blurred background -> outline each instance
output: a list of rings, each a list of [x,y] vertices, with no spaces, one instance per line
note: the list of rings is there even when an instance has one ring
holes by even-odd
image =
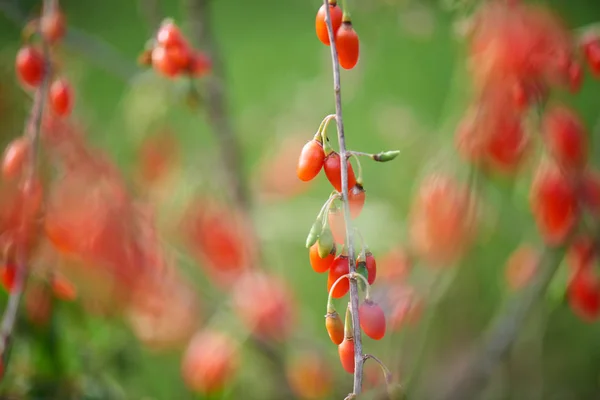
[[[176,276],[171,286],[143,286],[154,311],[134,313],[131,304],[112,303],[114,293],[99,284],[98,268],[40,247],[39,270],[55,268],[71,280],[77,293],[73,301],[52,301],[45,313],[26,297],[15,329],[10,363],[0,387],[3,399],[226,399],[343,398],[352,388],[352,376],[341,369],[336,348],[328,338],[323,322],[327,301],[326,275],[312,271],[304,244],[311,225],[331,190],[323,175],[309,183],[299,181],[295,172],[300,148],[313,136],[323,118],[334,111],[330,51],[315,38],[314,20],[320,1],[210,1],[205,15],[220,62],[216,69],[226,101],[221,117],[227,119],[240,148],[240,169],[250,197],[251,223],[257,231],[262,268],[279,281],[256,284],[246,298],[281,299],[267,319],[278,324],[269,339],[254,341],[245,319],[229,283],[205,265],[203,257],[183,240],[181,220],[193,221],[193,209],[222,211],[228,219],[228,179],[206,96],[190,108],[188,79],[169,80],[135,62],[163,18],[171,16],[198,49],[203,49],[194,29],[194,15],[188,1],[86,1],[64,0],[59,3],[68,20],[69,33],[54,53],[62,73],[74,86],[75,106],[71,119],[91,149],[97,149],[119,172],[131,198],[151,209],[156,245]],[[362,49],[356,69],[342,72],[343,113],[349,149],[373,153],[397,148],[401,155],[390,163],[361,162],[367,198],[363,213],[355,222],[378,262],[378,277],[372,291],[384,307],[388,323],[387,335],[379,342],[364,337],[364,352],[378,356],[393,372],[395,390],[415,399],[427,399],[447,384],[495,316],[520,294],[508,289],[504,266],[511,252],[522,243],[541,244],[529,210],[528,195],[531,173],[525,172],[513,180],[482,178],[479,188],[485,217],[473,248],[460,264],[446,269],[431,268],[408,255],[407,218],[417,185],[429,173],[445,170],[466,183],[470,172],[454,148],[454,131],[469,104],[471,92],[464,38],[459,36],[470,2],[411,0],[347,0]],[[512,350],[493,372],[482,395],[463,398],[508,399],[600,399],[600,327],[574,316],[564,299],[566,274],[562,265],[543,300],[528,318]],[[41,9],[38,1],[0,0],[0,136],[3,147],[21,133],[32,103],[15,78],[14,57],[21,44],[21,27]],[[239,347],[239,366],[219,392],[205,395],[186,384],[182,362],[192,334],[207,329],[225,332]],[[595,142],[600,124],[600,82],[587,75],[578,95],[560,92],[553,95],[578,110],[590,133],[592,163],[596,165],[600,150]],[[572,29],[600,21],[600,6],[596,0],[558,1],[545,1]],[[376,363],[366,362],[364,398],[381,398],[387,389]],[[158,163],[149,155],[176,166],[158,183],[144,175],[144,165]],[[405,304],[403,293],[418,292],[418,305]],[[141,281],[145,266],[139,264],[128,280]],[[218,217],[207,226],[209,236],[219,230]],[[196,83],[202,93],[211,93],[203,86],[210,76]],[[335,301],[342,316],[345,300]],[[114,290],[135,291],[129,284]]]

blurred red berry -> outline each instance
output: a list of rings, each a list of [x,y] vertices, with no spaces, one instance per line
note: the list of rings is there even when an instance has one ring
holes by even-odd
[[[55,43],[60,41],[64,36],[66,32],[66,19],[63,13],[59,10],[54,10],[48,13],[44,13],[41,18],[40,23],[40,30],[45,39],[50,43]]]
[[[581,184],[582,190],[583,202],[587,208],[596,218],[600,218],[600,172],[594,169],[588,169],[583,173]]]
[[[2,267],[1,276],[2,285],[5,290],[9,293],[11,293],[14,287],[15,281],[16,270],[16,266],[12,263],[8,263]]]
[[[530,199],[531,208],[538,228],[543,238],[548,245],[554,246],[562,244],[575,226],[579,216],[578,203],[574,185],[561,171],[557,165],[550,163],[543,163],[538,169],[531,188]]]
[[[283,340],[291,333],[295,317],[295,311],[290,288],[285,281],[276,277],[257,272],[248,272],[238,280],[235,286],[233,298],[234,308],[238,316],[255,335],[262,339],[279,341]]]
[[[189,66],[189,72],[192,76],[197,78],[204,76],[210,72],[212,67],[212,63],[210,58],[206,54],[197,51],[192,54],[190,59]]]
[[[581,88],[582,83],[584,75],[583,74],[583,70],[581,66],[578,62],[572,62],[569,67],[568,72],[568,76],[569,88],[572,93],[578,93]]]
[[[53,279],[51,283],[53,292],[56,297],[61,300],[66,301],[71,301],[75,300],[77,296],[77,292],[75,287],[72,282],[65,278],[60,276],[58,276]]]
[[[386,322],[384,312],[378,304],[369,300],[365,300],[359,307],[359,312],[360,326],[367,336],[375,340],[379,340],[384,337],[386,329]]]
[[[152,51],[152,64],[155,70],[161,74],[167,77],[172,78],[178,75],[181,71],[181,65],[179,65],[178,61],[173,59],[170,55],[166,48],[161,46],[156,46]]]
[[[4,153],[2,164],[2,177],[7,180],[12,180],[18,177],[23,173],[24,165],[28,158],[30,150],[30,142],[28,138],[23,136],[13,140],[7,147]]]
[[[24,46],[18,52],[16,58],[16,71],[21,82],[31,87],[37,87],[41,82],[43,77],[45,65],[44,59],[42,53],[37,49],[31,46]]]
[[[49,95],[50,105],[55,113],[60,116],[66,116],[70,114],[72,110],[73,104],[73,92],[71,86],[67,80],[63,79],[60,79],[53,82],[50,88]]]
[[[294,360],[288,364],[286,372],[287,379],[293,392],[300,398],[305,399],[315,399],[313,400],[328,398],[332,388],[333,378],[329,366],[326,361],[320,353],[315,351],[304,352]]]
[[[591,322],[597,320],[600,315],[600,281],[590,268],[583,268],[576,272],[571,279],[568,286],[568,295],[569,303],[573,312],[586,322]]]
[[[193,391],[208,394],[217,392],[225,388],[228,382],[232,380],[239,366],[239,359],[237,345],[227,334],[222,332],[205,330],[196,334],[190,342],[183,356],[181,367],[183,378],[186,385]]]
[[[322,5],[318,11],[316,17],[315,25],[316,31],[317,36],[322,43],[326,45],[330,45],[330,43],[326,21],[326,10],[325,5]],[[329,0],[329,7],[334,39],[336,37],[338,30],[342,24],[343,11],[337,4],[335,0]]]
[[[471,243],[473,237],[475,218],[473,214],[474,201],[470,197],[470,192],[452,178],[444,175],[432,175],[422,182],[411,209],[409,228],[411,242],[415,252],[431,265],[450,265],[459,259]]]
[[[600,77],[600,37],[595,37],[586,41],[583,45],[583,49],[586,60],[591,70],[595,76]]]
[[[585,130],[583,124],[577,115],[572,111],[565,107],[556,106],[548,110],[544,118],[544,137],[545,143],[549,152],[560,166],[568,170],[579,170],[585,165],[588,159],[588,142]]]

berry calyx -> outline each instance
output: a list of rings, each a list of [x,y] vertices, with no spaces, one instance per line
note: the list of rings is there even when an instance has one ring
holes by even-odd
[[[325,158],[322,143],[315,139],[313,139],[306,143],[302,149],[297,166],[297,175],[300,180],[305,181],[309,181],[315,178],[319,173],[323,166]]]
[[[349,70],[355,67],[359,58],[359,38],[350,21],[344,21],[337,32],[336,43],[338,54],[339,63],[342,68]]]
[[[366,192],[363,188],[363,186],[358,183],[352,187],[349,191],[348,196],[348,203],[350,210],[351,218],[356,219],[360,214],[364,206],[366,198]]]
[[[331,152],[326,158],[325,156],[323,167],[327,178],[331,184],[338,192],[342,192],[341,181],[341,161],[339,153],[335,152]],[[348,186],[349,189],[356,185],[356,178],[351,164],[349,160],[346,160],[347,164]]]
[[[72,110],[73,104],[73,92],[71,86],[67,80],[64,79],[60,79],[53,82],[50,88],[49,95],[50,101],[50,105],[55,114],[59,116],[66,116],[70,114]]]
[[[309,254],[309,258],[311,266],[315,272],[319,273],[323,273],[328,271],[333,262],[335,258],[336,253],[335,249],[335,245],[327,256],[323,258],[319,255],[318,246],[317,242],[310,247]]]
[[[321,5],[317,13],[315,23],[315,27],[317,36],[320,41],[324,44],[328,46],[330,45],[330,41],[326,21],[326,10],[325,5]],[[338,30],[342,24],[343,12],[335,0],[331,0],[333,1],[329,1],[329,10],[332,24],[334,40],[335,40]]]
[[[31,46],[24,46],[18,52],[16,58],[16,71],[21,82],[31,87],[37,87],[41,82],[43,77],[45,65],[42,53],[37,49]]]
[[[339,345],[344,339],[344,325],[338,313],[334,310],[333,312],[328,312],[325,317],[326,321],[326,328],[329,336],[331,340],[334,344]]]
[[[360,326],[367,336],[375,340],[379,340],[384,337],[386,329],[386,324],[384,312],[378,304],[370,300],[365,300],[359,308],[359,314]]]
[[[338,345],[338,351],[341,363],[345,371],[353,375],[355,368],[355,362],[354,341],[352,337],[345,337],[343,341]]]

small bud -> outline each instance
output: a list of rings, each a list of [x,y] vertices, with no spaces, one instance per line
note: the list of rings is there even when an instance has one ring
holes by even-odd
[[[152,51],[148,49],[146,49],[139,55],[137,60],[139,65],[144,66],[150,66],[152,63]]]
[[[374,155],[373,158],[376,161],[381,162],[385,162],[390,161],[396,158],[400,153],[400,151],[396,150],[392,150],[394,151],[388,151],[379,153]]]
[[[316,243],[318,239],[320,234],[321,234],[323,221],[322,220],[322,216],[320,216],[320,217],[316,219],[311,228],[309,232],[308,236],[306,240],[306,248],[310,248],[312,245]]]
[[[321,233],[318,242],[318,253],[320,258],[326,258],[331,252],[335,245],[334,239],[332,233],[330,229],[326,227]]]

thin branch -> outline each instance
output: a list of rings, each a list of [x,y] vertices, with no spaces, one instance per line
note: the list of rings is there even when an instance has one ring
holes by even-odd
[[[104,41],[85,32],[76,28],[68,27],[66,34],[62,41],[65,46],[81,55],[91,63],[99,67],[105,71],[121,79],[126,81],[132,78],[139,70],[134,61],[129,60],[112,46]],[[0,12],[17,26],[21,26],[25,25],[28,19],[26,15],[13,1],[5,0],[0,0]]]
[[[24,190],[32,190],[34,181],[37,175],[42,117],[51,75],[51,65],[48,45],[42,37],[42,48],[45,65],[41,83],[35,93],[30,115],[25,126],[25,134],[30,137],[32,150],[29,158],[30,162],[25,180]],[[4,311],[0,325],[0,353],[4,367],[8,364],[8,351],[15,326],[16,319],[21,299],[27,283],[27,249],[20,239],[16,251],[16,269],[14,285],[11,289],[6,309]],[[43,12],[47,12],[56,6],[55,0],[44,0]],[[26,191],[25,202],[31,201]],[[28,213],[28,207],[23,207],[23,213]],[[3,373],[0,378],[4,377]]]
[[[475,351],[465,369],[460,370],[460,375],[452,382],[452,386],[437,395],[436,399],[446,400],[478,399],[480,394],[485,388],[487,383],[499,364],[507,355],[513,344],[517,340],[518,336],[526,321],[527,316],[544,295],[560,264],[561,259],[555,251],[547,249],[540,260],[540,271],[535,280],[531,285],[524,289],[522,294],[511,303],[491,327],[481,347]]]
[[[330,44],[333,69],[333,81],[335,101],[335,106],[341,168],[341,180],[343,209],[344,213],[346,235],[349,263],[349,272],[353,274],[356,270],[356,256],[353,241],[353,231],[351,225],[351,218],[348,203],[348,172],[347,161],[348,155],[346,147],[342,111],[340,72],[340,68],[332,23],[331,20],[329,4],[328,0],[322,0],[326,11],[326,22]],[[356,279],[350,279],[350,292],[352,316],[354,339],[355,363],[353,390],[352,395],[359,395],[362,390],[363,366],[364,362],[362,346],[362,334],[359,321],[358,308],[359,310],[359,300],[358,285]]]
[[[223,63],[212,33],[209,5],[210,0],[187,0],[189,16],[192,34],[200,46],[209,56],[212,62],[212,73],[205,78],[206,96],[205,105],[209,122],[218,141],[221,154],[221,160],[225,167],[229,186],[230,196],[242,210],[248,211],[250,204],[250,200],[247,187],[244,183],[243,174],[241,169],[242,157],[240,145],[235,136],[227,106],[226,92],[224,86],[224,70]]]

